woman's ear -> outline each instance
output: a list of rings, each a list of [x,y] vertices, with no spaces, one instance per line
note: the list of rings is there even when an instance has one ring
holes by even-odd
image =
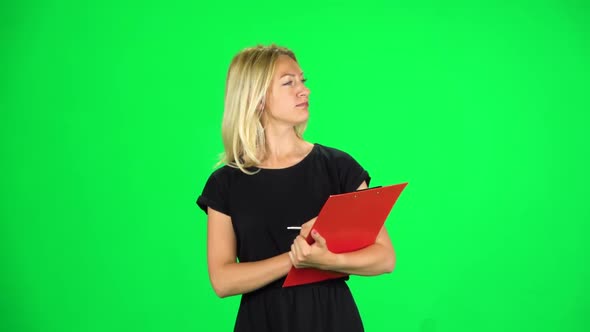
[[[263,96],[263,98],[260,102],[258,106],[258,110],[261,112],[264,111],[265,105],[265,99]]]

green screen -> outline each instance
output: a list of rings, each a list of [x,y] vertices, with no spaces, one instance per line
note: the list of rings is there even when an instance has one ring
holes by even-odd
[[[590,7],[583,1],[474,2],[318,1],[283,2],[113,1],[11,1],[0,6],[0,135],[1,139],[0,330],[9,332],[200,331],[231,331],[240,297],[217,299],[210,285],[206,265],[206,215],[194,204],[222,149],[220,133],[226,73],[232,56],[245,47],[273,43],[292,48],[309,80],[311,113],[305,139],[347,151],[369,171],[374,186],[409,182],[386,222],[397,255],[394,273],[373,277],[352,276],[349,283],[368,331],[590,331],[588,168]]]

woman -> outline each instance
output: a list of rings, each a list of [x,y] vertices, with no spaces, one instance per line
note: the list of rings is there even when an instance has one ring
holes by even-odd
[[[375,244],[355,252],[340,254],[330,252],[323,237],[312,229],[315,244],[309,246],[305,239],[325,201],[331,195],[367,188],[371,177],[350,155],[337,149],[305,141],[302,136],[309,116],[308,107],[310,90],[305,86],[305,79],[293,52],[283,47],[273,45],[248,48],[234,56],[228,71],[222,132],[225,153],[221,162],[226,164],[211,174],[196,203],[208,214],[207,248],[209,277],[215,293],[220,297],[242,294],[234,331],[364,331],[358,310],[344,278],[306,285],[285,288],[281,287],[285,277],[291,267],[310,267],[358,275],[375,275],[392,272],[395,260],[394,251],[385,228],[380,231]],[[288,226],[302,226],[301,231],[289,230]]]

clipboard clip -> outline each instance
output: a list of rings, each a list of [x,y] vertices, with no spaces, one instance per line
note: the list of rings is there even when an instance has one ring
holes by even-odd
[[[383,186],[376,186],[374,187],[366,188],[358,190],[356,191],[358,192],[368,190],[380,188]]]
[[[380,188],[383,186],[376,186],[374,187],[366,188],[355,191],[356,192],[364,191],[369,190]],[[379,194],[379,192],[376,193]],[[356,194],[355,197],[356,199]]]

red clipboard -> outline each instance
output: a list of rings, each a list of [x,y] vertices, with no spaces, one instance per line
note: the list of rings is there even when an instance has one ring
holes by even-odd
[[[375,243],[378,234],[399,196],[408,182],[394,185],[365,189],[345,194],[331,195],[322,208],[317,218],[313,228],[317,230],[319,234],[325,238],[329,250],[334,253],[344,253],[358,250]],[[323,281],[347,276],[347,274],[310,268],[296,268],[292,267],[282,287],[287,287]],[[314,241],[310,233],[306,239],[311,245]]]

